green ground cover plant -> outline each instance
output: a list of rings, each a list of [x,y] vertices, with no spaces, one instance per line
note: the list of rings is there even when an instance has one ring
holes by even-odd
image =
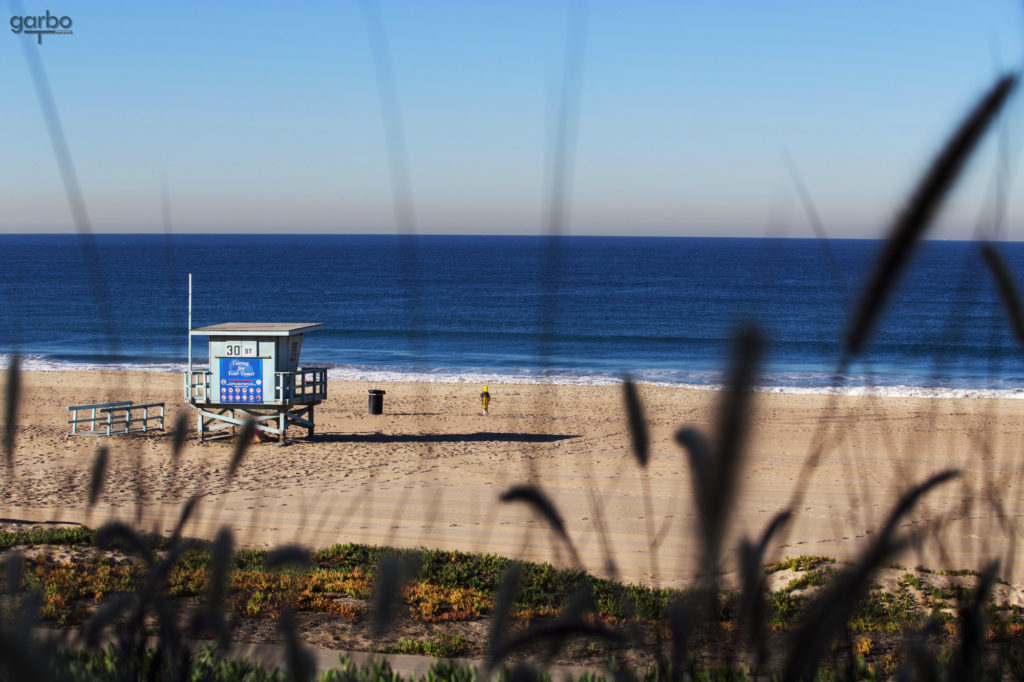
[[[434,625],[493,620],[503,577],[512,565],[519,569],[518,588],[510,609],[509,632],[527,632],[533,626],[553,624],[576,608],[582,624],[633,634],[607,642],[599,629],[581,633],[567,648],[567,655],[607,659],[617,651],[647,654],[660,638],[671,638],[671,608],[701,597],[697,590],[668,590],[616,583],[573,570],[559,570],[547,564],[520,563],[496,556],[434,550],[401,550],[354,544],[341,544],[307,554],[308,562],[268,569],[268,551],[243,549],[231,554],[222,605],[231,618],[277,620],[282,612],[316,613],[356,623],[372,620],[374,587],[386,558],[398,556],[415,569],[403,586],[399,611],[405,620]],[[14,600],[8,601],[7,614],[15,613],[37,595],[41,595],[40,622],[60,626],[87,625],[104,601],[131,593],[146,584],[152,569],[140,556],[117,551],[103,551],[95,542],[98,532],[82,527],[72,534],[56,529],[8,533],[7,547],[34,547],[40,553],[24,562]],[[888,643],[903,633],[938,627],[941,646],[952,647],[966,626],[962,608],[978,598],[972,583],[936,587],[928,582],[935,573],[888,569],[899,574],[894,591],[873,586],[853,608],[844,628],[859,666],[895,667],[902,659]],[[766,623],[771,639],[793,637],[819,593],[835,583],[846,566],[827,556],[797,556],[762,567],[765,577],[786,569],[796,574],[783,587],[766,593]],[[166,596],[192,599],[198,609],[209,601],[216,551],[209,543],[189,542],[191,546],[166,573]],[[436,628],[428,635],[406,636],[377,648],[378,653],[408,653],[433,657],[484,656],[489,642]],[[732,589],[718,594],[714,617],[693,630],[693,642],[709,650],[727,646],[743,647],[743,595]],[[1024,610],[1016,606],[989,604],[984,641],[1019,644],[1024,636]],[[90,558],[73,563],[57,561],[45,549],[70,545]],[[144,540],[155,555],[166,550],[166,539],[151,537]],[[9,582],[11,565],[0,568],[0,579]],[[976,582],[976,575],[958,575],[957,580]]]

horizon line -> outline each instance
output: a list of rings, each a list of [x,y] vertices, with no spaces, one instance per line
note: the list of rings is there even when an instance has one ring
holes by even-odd
[[[440,232],[420,232],[412,233],[390,232],[283,232],[257,231],[252,232],[186,231],[168,232],[153,230],[149,231],[95,231],[84,233],[73,231],[11,232],[0,231],[0,237],[87,236],[149,236],[153,237],[198,236],[252,237],[261,236],[286,237],[397,237],[401,238],[430,237],[465,237],[469,238],[484,237],[582,239],[708,239],[759,240],[850,241],[885,241],[888,235],[874,237],[856,236],[830,237],[775,235],[745,236],[731,235],[667,235],[663,234],[637,235],[624,235],[593,233],[552,235],[543,234],[492,232],[484,233]],[[992,239],[976,238],[970,239],[935,237],[922,237],[921,241],[942,242],[979,242],[1020,243],[1024,240],[1003,237]]]

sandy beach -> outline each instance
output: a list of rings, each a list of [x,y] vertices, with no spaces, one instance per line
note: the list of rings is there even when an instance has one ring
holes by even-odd
[[[673,438],[680,427],[693,426],[713,439],[718,393],[659,386],[639,386],[650,428],[651,456],[647,469],[639,467],[631,450],[620,386],[491,385],[490,415],[481,415],[478,384],[330,382],[327,400],[316,409],[317,435],[311,442],[295,427],[288,445],[252,444],[234,480],[225,480],[234,441],[195,443],[195,412],[182,401],[182,375],[156,372],[50,371],[23,373],[13,468],[6,470],[0,498],[0,518],[42,522],[76,522],[96,526],[115,517],[147,530],[170,532],[189,496],[200,495],[198,511],[184,530],[191,536],[210,537],[223,525],[231,527],[239,544],[264,547],[296,542],[310,548],[350,542],[487,552],[569,566],[573,560],[560,539],[523,503],[499,503],[500,493],[519,483],[537,483],[556,504],[584,568],[601,576],[679,588],[691,582],[698,561],[692,485],[685,453]],[[978,569],[990,558],[1001,558],[1004,578],[1020,584],[1022,566],[1014,540],[1020,505],[1023,401],[1007,399],[917,399],[759,393],[755,395],[750,436],[731,525],[725,569],[731,572],[738,539],[758,536],[778,511],[792,507],[795,518],[770,545],[767,559],[811,553],[853,559],[883,522],[901,493],[941,469],[957,468],[962,475],[930,493],[905,520],[902,531],[916,540],[899,561],[939,569]],[[130,436],[67,438],[67,406],[113,400],[167,403],[167,430]],[[94,509],[87,505],[90,471],[97,447],[109,448],[109,471]],[[186,417],[190,436],[177,462],[171,460],[171,428],[180,414]],[[367,389],[386,389],[383,415],[367,415]]]

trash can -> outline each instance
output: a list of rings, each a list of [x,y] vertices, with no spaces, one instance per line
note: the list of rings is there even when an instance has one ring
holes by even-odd
[[[368,413],[374,415],[380,415],[383,411],[383,397],[386,391],[382,390],[374,390],[369,390],[368,407]]]

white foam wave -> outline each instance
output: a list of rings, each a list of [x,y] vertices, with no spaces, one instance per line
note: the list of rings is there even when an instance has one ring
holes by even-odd
[[[19,365],[22,370],[30,371],[115,370],[154,372],[184,372],[186,368],[186,363],[162,362],[150,363],[95,361],[82,360],[78,361],[59,360],[43,354],[25,354],[19,356]],[[13,354],[0,354],[0,366],[6,370],[10,365]]]
[[[562,370],[540,371],[524,368],[490,371],[485,368],[460,369],[448,368],[428,371],[351,365],[328,365],[328,378],[336,380],[380,383],[391,382],[421,382],[446,383],[604,386],[620,384],[622,377],[609,372],[586,374]],[[774,377],[777,384],[758,387],[756,391],[777,394],[867,396],[890,398],[979,399],[1024,399],[1024,388],[988,388],[871,384],[867,377],[847,378],[846,383],[826,384],[821,376],[804,374],[799,377],[779,375]],[[43,354],[20,355],[20,368],[30,371],[94,370],[117,370],[178,373],[186,371],[186,363],[166,362],[144,363],[58,360]],[[716,373],[685,373],[668,370],[651,370],[634,374],[633,380],[641,384],[692,390],[715,391],[722,388],[720,375]],[[9,368],[12,355],[0,353],[0,368]],[[822,385],[809,385],[818,380]]]
[[[756,390],[767,393],[778,393],[804,395],[825,395],[866,396],[890,398],[975,399],[1024,399],[1024,388],[1014,389],[988,389],[911,386],[907,385],[879,386],[863,385],[865,386],[777,387],[760,387]]]
[[[541,374],[524,371],[518,372],[489,372],[481,369],[466,371],[439,371],[435,372],[413,371],[396,371],[392,369],[368,368],[350,366],[332,367],[328,370],[328,378],[349,381],[395,382],[472,383],[565,385],[588,385],[595,386],[621,384],[621,379],[610,376],[563,373]]]

